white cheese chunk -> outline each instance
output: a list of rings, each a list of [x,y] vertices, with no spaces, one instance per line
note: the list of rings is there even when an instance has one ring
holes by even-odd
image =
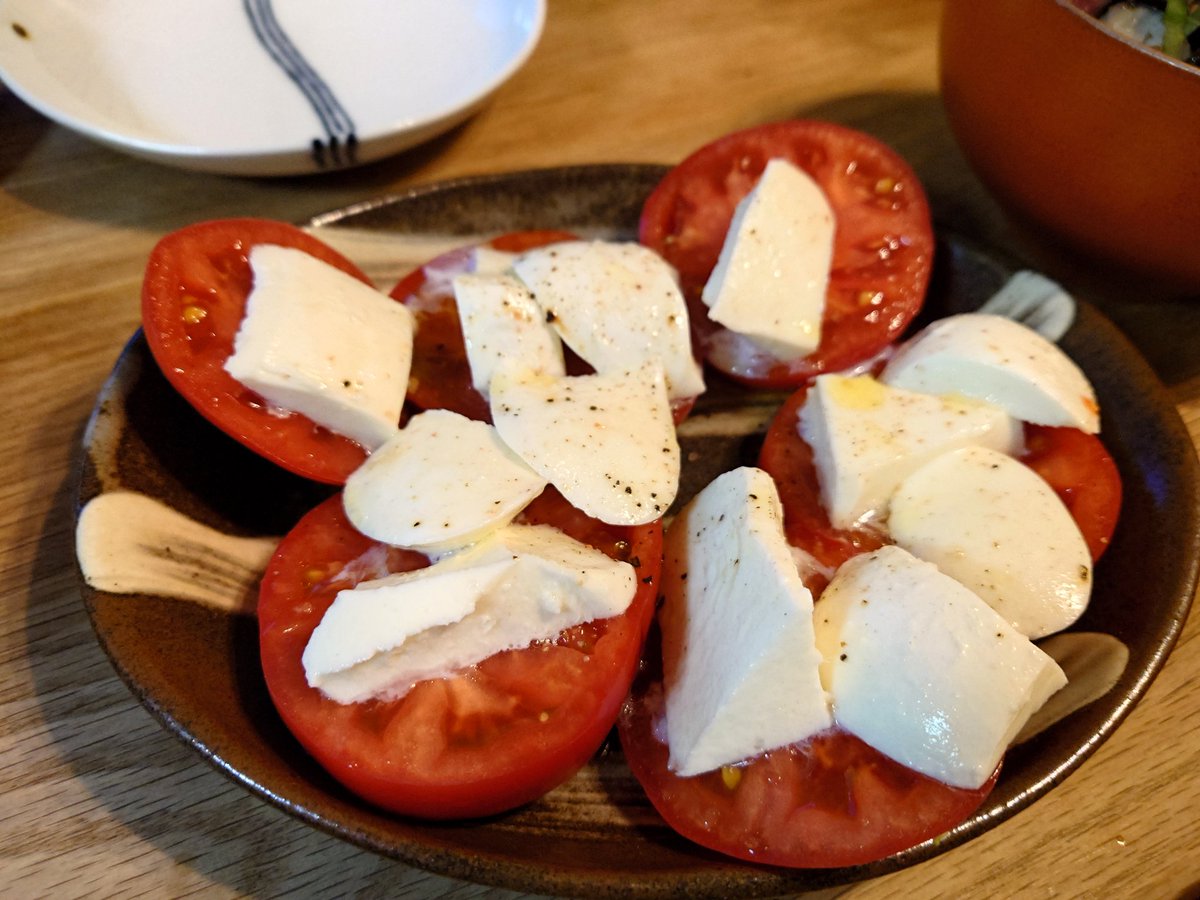
[[[512,265],[519,254],[494,249],[486,245],[479,245],[473,249],[471,271],[476,274],[483,275],[497,275],[507,273],[511,274]]]
[[[967,588],[898,547],[888,546],[845,562],[818,601],[814,618],[817,644],[823,656],[822,681],[832,697],[834,718],[841,726],[896,761],[954,787],[977,788],[991,776],[1009,743],[1034,711],[1067,682],[1059,666]]]
[[[662,365],[671,399],[694,397],[705,390],[701,369],[693,356],[687,309],[673,269],[653,251],[634,243],[572,241],[530,250],[516,259],[512,268],[527,286],[564,342],[600,374],[629,371],[652,361]]]
[[[1044,480],[1017,460],[985,448],[973,447],[947,453],[925,464],[902,482],[891,501],[889,532],[896,543],[971,589],[1024,635],[1034,639],[1062,630],[1076,621],[1086,608],[1091,591],[1092,561],[1084,539],[1067,508]]]
[[[721,475],[696,496],[674,520],[666,535],[664,565],[664,604],[661,611],[666,718],[671,770],[684,777],[738,762],[804,739],[832,725],[827,698],[820,683],[812,616],[812,595],[802,582],[783,531],[781,504],[772,478],[760,469],[740,468]]]
[[[812,449],[823,503],[834,527],[844,528],[872,521],[886,515],[889,498],[900,481],[931,458],[957,447],[979,445],[1010,453],[1018,452],[1023,441],[1021,425],[1001,410],[969,399],[936,396],[911,392],[883,385],[869,376],[820,375],[816,380],[799,415],[799,432]]]
[[[932,323],[900,348],[879,377],[884,382],[897,387],[934,394],[961,394],[998,406],[1020,420],[1042,425],[1074,427],[1093,434],[1099,431],[1099,409],[1094,390],[1078,366],[1056,346],[1035,331],[1006,317],[979,313],[952,316]]]
[[[711,319],[746,337],[782,361],[793,361],[811,354],[819,344],[832,258],[835,223],[834,212],[820,187],[808,174],[784,159],[770,159],[754,189],[739,202],[717,262],[701,294]]]
[[[489,395],[490,381],[497,367],[507,361],[518,360],[535,371],[555,375],[565,374],[561,342],[557,333],[547,324],[545,315],[523,283],[514,276],[505,274],[482,275],[466,274],[454,278],[453,287],[473,385],[485,398]]]
[[[417,414],[385,445],[377,450],[345,482],[343,506],[353,527],[369,537],[392,545],[437,553],[465,545],[510,522],[546,486],[546,479],[538,475],[505,445],[492,426],[449,411],[433,409]]]
[[[527,464],[557,488],[569,502],[587,514],[611,524],[628,525],[645,524],[663,516],[679,491],[680,454],[661,368],[653,363],[628,373],[556,377],[513,367],[499,369],[491,384],[490,410],[499,435]]]
[[[638,588],[634,567],[613,559],[549,526],[509,525],[470,548],[425,568],[366,582],[339,593],[312,634],[301,658],[309,684],[341,703],[402,696],[418,681],[447,676],[498,653],[555,637],[561,630],[584,622],[619,615],[627,609]]]
[[[254,281],[246,305],[246,312],[234,342],[234,352],[223,365],[231,376],[278,408],[297,412],[373,451],[397,431],[411,366],[413,327],[412,315],[404,306],[349,275],[297,249],[271,245],[257,245],[249,252]]]

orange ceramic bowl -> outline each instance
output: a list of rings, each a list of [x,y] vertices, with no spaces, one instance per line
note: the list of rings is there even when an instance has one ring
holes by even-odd
[[[1141,273],[1191,292],[1200,292],[1200,70],[1121,38],[1064,0],[1006,0],[1000,3],[946,0],[940,31],[941,89],[948,120],[962,150],[986,186],[1015,218],[1063,241],[1099,264]]]

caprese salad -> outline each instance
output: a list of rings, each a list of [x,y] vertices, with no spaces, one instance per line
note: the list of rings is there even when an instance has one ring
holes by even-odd
[[[1121,484],[1099,440],[1096,401],[1078,369],[1049,342],[1010,321],[976,314],[943,321],[895,348],[923,301],[935,247],[926,200],[913,172],[893,151],[866,135],[824,122],[786,122],[728,136],[688,157],[646,200],[637,242],[584,240],[563,232],[517,232],[431,259],[384,295],[348,260],[297,228],[253,219],[201,223],[163,238],[148,261],[142,319],[152,353],[173,386],[215,425],[286,469],[342,489],[303,518],[281,542],[262,580],[258,611],[262,668],[275,705],[300,742],[335,777],[369,802],[404,815],[435,819],[489,816],[532,801],[573,775],[617,724],[630,766],[667,822],[688,838],[737,857],[790,866],[842,866],[885,856],[945,831],[968,816],[991,788],[1007,742],[1064,677],[1031,640],[1072,624],[1087,603],[1093,562],[1111,537]],[[757,466],[724,473],[673,516],[682,462],[675,430],[706,386],[701,362],[747,386],[797,389],[776,415]]]
[[[878,376],[825,374],[787,399],[769,427],[756,468],[736,469],[713,481],[676,517],[666,532],[660,663],[640,680],[619,724],[628,762],[656,807],[676,830],[703,845],[740,858],[787,866],[842,866],[869,862],[943,834],[979,807],[994,783],[1004,751],[1032,713],[1066,682],[1064,673],[1032,640],[1066,628],[1080,617],[1091,593],[1094,563],[1111,539],[1120,502],[1120,476],[1096,435],[1095,397],[1069,360],[1037,334],[1004,318],[973,314],[938,321],[899,348]]]

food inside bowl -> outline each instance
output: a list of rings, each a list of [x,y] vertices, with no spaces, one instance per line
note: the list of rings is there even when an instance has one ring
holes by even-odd
[[[1166,0],[1162,2],[1145,2],[1101,0],[1073,0],[1075,6],[1098,18],[1116,33],[1194,65],[1200,65],[1200,3],[1189,0]]]

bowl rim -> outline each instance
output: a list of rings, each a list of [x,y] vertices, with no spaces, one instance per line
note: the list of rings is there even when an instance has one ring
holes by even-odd
[[[1055,5],[1084,22],[1103,36],[1113,40],[1122,45],[1129,51],[1151,60],[1166,64],[1181,77],[1200,80],[1200,67],[1171,56],[1160,50],[1135,40],[1107,26],[1098,16],[1090,14],[1081,9],[1071,0],[1054,0]]]

